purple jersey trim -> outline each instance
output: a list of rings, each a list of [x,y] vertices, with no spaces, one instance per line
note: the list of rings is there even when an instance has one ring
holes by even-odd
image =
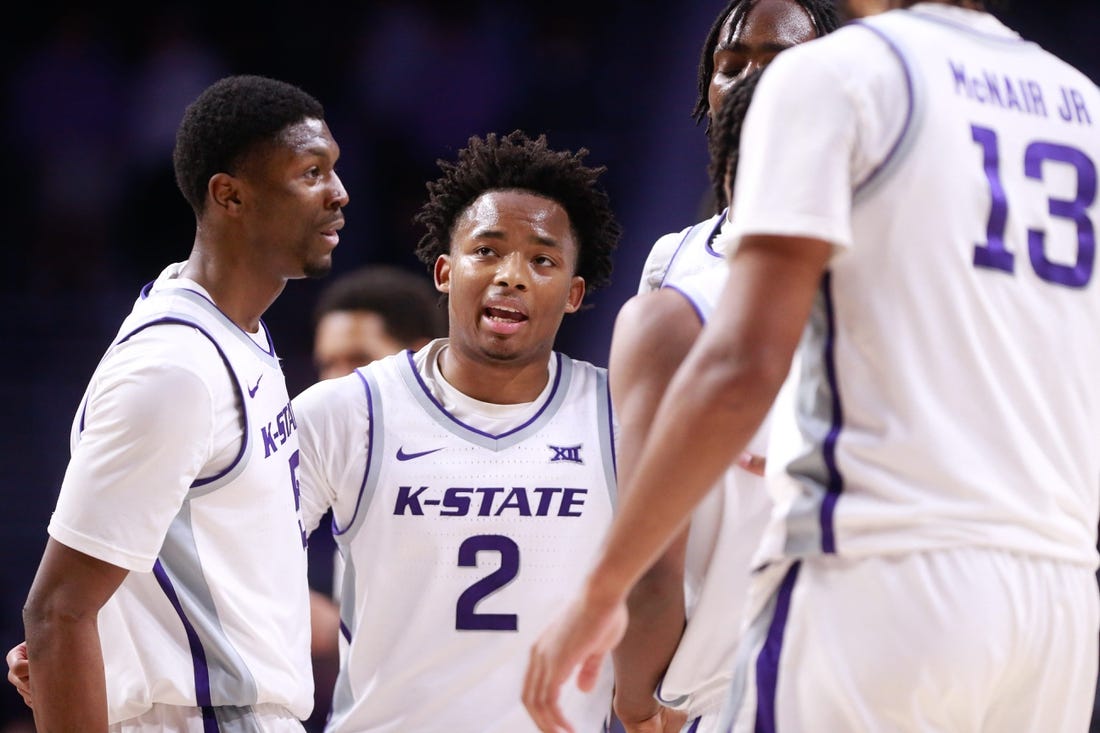
[[[197,705],[201,707],[207,707],[212,705],[210,689],[209,671],[205,653],[198,635],[183,609],[173,585],[159,558],[154,564],[153,573],[158,583],[180,619],[187,638],[192,657]],[[204,711],[204,729],[206,729],[205,720],[206,716]]]
[[[208,297],[204,294],[186,287],[177,289],[204,301],[224,319],[226,323],[244,335],[259,350],[273,358],[277,358],[270,332],[263,320],[259,319],[259,326],[263,329],[265,338],[268,345],[266,349],[259,346],[252,337],[231,319]],[[149,283],[143,287],[140,293],[140,299],[144,300],[150,296],[155,281]]]
[[[659,287],[663,287],[665,279],[667,278],[668,272],[679,253],[685,242],[689,240],[692,234],[701,224],[697,223],[689,227],[681,239],[665,267],[665,270]]]
[[[871,182],[876,179],[879,174],[894,158],[903,142],[907,137],[913,122],[915,102],[912,74],[903,54],[890,38],[878,29],[861,21],[854,21],[852,25],[857,25],[873,33],[882,39],[899,60],[905,77],[907,100],[907,108],[906,117],[901,130],[884,159],[861,181],[854,187],[853,197],[857,195]]]
[[[217,720],[215,707],[210,706],[202,706],[203,729],[204,733],[219,733],[220,729]]]
[[[687,243],[697,229],[707,222],[703,221],[689,227],[666,264],[664,273],[661,280],[659,287],[664,287],[670,272],[685,243]],[[715,238],[721,229],[726,217],[728,209],[723,209],[708,236],[705,245],[705,251],[713,256],[720,258],[724,256],[713,249],[712,244]]]
[[[494,435],[478,429],[464,423],[446,410],[442,404],[436,399],[424,381],[415,364],[413,351],[406,349],[405,354],[412,374],[427,398],[438,410],[442,414],[465,430],[491,439],[498,440],[523,430],[538,420],[553,402],[559,388],[563,370],[562,365],[562,357],[560,353],[554,352],[557,367],[552,388],[545,401],[531,418],[517,427],[500,434]]]
[[[248,410],[242,407],[246,404],[239,380],[226,355],[214,337],[198,324],[185,319],[174,317],[167,317],[144,324],[128,334],[116,343],[123,343],[133,336],[151,326],[166,324],[186,325],[194,328],[208,338],[217,350],[230,375],[233,385],[242,408],[245,424],[243,435],[238,453],[228,466],[217,474],[209,477],[198,478],[191,483],[190,488],[197,488],[219,480],[232,471],[238,465],[248,448],[250,431]],[[80,432],[84,432],[87,403],[82,406],[80,421]]]
[[[822,502],[820,513],[822,551],[831,554],[836,552],[834,517],[836,504],[843,490],[843,478],[838,468],[836,458],[836,444],[843,425],[843,414],[836,375],[835,354],[836,323],[831,284],[831,273],[826,273],[823,279],[822,290],[825,309],[827,331],[823,354],[827,380],[830,387],[832,423],[823,443],[822,451],[828,474],[828,484],[826,494]]]
[[[705,250],[708,254],[720,259],[725,256],[713,249],[713,243],[726,220],[728,209],[723,209],[706,241]]]
[[[706,324],[706,318],[703,311],[693,297],[687,292],[681,288],[675,285],[662,286],[662,289],[673,291],[681,295],[688,303],[694,311],[701,324]]]
[[[339,527],[334,516],[332,522],[332,531],[335,536],[342,535],[355,525],[355,521],[362,504],[368,479],[371,473],[372,460],[376,452],[374,437],[376,422],[374,416],[374,401],[369,382],[361,370],[357,369],[354,373],[360,380],[363,387],[368,409],[368,430],[367,439],[369,448],[367,452],[366,465],[356,501],[356,505],[351,517],[344,528]],[[350,639],[350,632],[346,632],[346,636]]]
[[[605,391],[605,397],[607,405],[608,438],[610,445],[610,454],[613,473],[617,483],[617,460],[616,437],[614,421],[614,406],[611,397],[610,390],[608,387]]]
[[[775,711],[779,666],[785,630],[787,623],[791,597],[800,567],[800,562],[795,562],[787,572],[777,592],[775,610],[763,645],[756,662],[757,705],[755,727],[755,733],[776,733],[777,728]]]

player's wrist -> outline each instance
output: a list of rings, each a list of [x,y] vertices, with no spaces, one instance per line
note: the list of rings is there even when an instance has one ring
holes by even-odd
[[[583,587],[582,592],[585,604],[589,609],[597,611],[609,611],[621,604],[625,604],[630,587],[628,583],[612,571],[601,566],[597,566],[587,578]]]
[[[640,696],[625,694],[616,691],[613,700],[613,709],[619,720],[625,724],[634,724],[647,721],[658,715],[660,711],[660,705],[651,694]]]

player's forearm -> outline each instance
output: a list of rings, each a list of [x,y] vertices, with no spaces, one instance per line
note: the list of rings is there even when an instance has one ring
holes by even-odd
[[[659,409],[631,477],[628,488],[588,583],[587,594],[606,602],[621,601],[646,570],[686,525],[694,508],[743,449],[763,421],[786,371],[771,364],[723,364],[721,348],[692,354],[673,381]]]
[[[104,668],[95,615],[78,619],[36,616],[32,608],[25,615],[30,673],[30,683],[36,729],[40,733],[94,733],[107,730],[107,709]]]
[[[659,706],[653,694],[678,646],[686,620],[684,609],[683,582],[682,573],[662,572],[656,568],[645,575],[635,586],[628,597],[629,625],[623,639],[613,653],[616,680],[614,704],[616,715],[625,722],[649,719],[655,714]]]
[[[104,667],[97,624],[99,611],[122,583],[128,571],[70,548],[50,537],[30,590],[23,614],[27,644],[31,691],[39,733],[76,731],[96,733],[107,729],[107,710]]]

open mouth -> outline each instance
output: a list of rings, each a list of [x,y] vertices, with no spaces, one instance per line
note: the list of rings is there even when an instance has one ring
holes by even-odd
[[[483,309],[483,318],[490,330],[496,333],[505,334],[515,333],[528,320],[528,316],[516,309],[500,306],[491,306]]]

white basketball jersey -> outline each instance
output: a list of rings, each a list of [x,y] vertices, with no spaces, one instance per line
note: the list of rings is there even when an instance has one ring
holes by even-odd
[[[694,273],[708,269],[717,263],[724,263],[724,252],[714,246],[719,233],[726,219],[724,211],[679,232],[664,235],[655,242],[644,264],[638,293],[654,292],[666,283],[686,277]]]
[[[228,371],[237,386],[240,411],[244,418],[242,447],[236,461],[218,475],[196,480],[168,531],[151,572],[131,571],[98,616],[106,676],[110,719],[114,723],[141,714],[155,704],[225,708],[236,718],[247,718],[249,705],[277,705],[304,719],[313,707],[309,651],[309,616],[305,542],[297,492],[298,437],[281,368],[269,337],[266,351],[201,294],[183,287],[152,291],[147,287],[120,329],[115,346],[145,329],[175,323],[192,326],[208,338],[220,355],[210,369]],[[84,429],[86,395],[74,422],[73,448]]]
[[[718,710],[725,699],[732,676],[734,655],[740,629],[750,575],[750,565],[769,517],[772,505],[764,480],[734,465],[725,473],[717,486],[711,490],[692,514],[685,563],[685,602],[688,621],[681,640],[657,691],[657,697],[663,704],[688,711],[689,719]],[[725,259],[708,256],[709,260],[695,260],[697,264],[710,263],[705,267],[684,276],[675,267],[669,271],[663,287],[678,291],[692,304],[703,324],[709,319],[727,278],[728,266]],[[765,423],[746,449],[759,455],[766,454],[768,427]],[[700,252],[712,251],[701,237],[696,243]]]
[[[781,55],[765,75],[784,74],[794,82],[805,68],[846,64],[845,97],[870,100],[853,115],[861,126],[884,116],[885,95],[896,92],[907,116],[888,152],[870,163],[866,176],[853,169],[850,214],[839,207],[819,230],[839,233],[840,251],[832,260],[801,347],[802,369],[796,411],[799,440],[794,450],[769,457],[787,466],[778,497],[787,520],[771,554],[841,553],[855,556],[967,545],[995,547],[1094,566],[1100,471],[1100,290],[1096,271],[1097,167],[1100,162],[1100,92],[1085,76],[1034,44],[1024,41],[986,14],[922,4],[915,9],[883,14]],[[746,233],[792,232],[762,200],[809,200],[793,176],[774,181],[772,192],[745,191],[744,211],[771,210],[744,226]],[[845,161],[863,160],[864,128],[853,135],[820,133]],[[746,127],[773,114],[777,90],[758,109],[759,91]],[[900,81],[876,87],[885,68]],[[777,170],[760,159],[752,171]],[[798,222],[806,211],[787,211]]]
[[[580,586],[610,523],[615,485],[611,410],[605,370],[557,354],[556,381],[531,419],[500,435],[491,435],[458,421],[435,399],[417,371],[411,351],[379,360],[358,371],[371,420],[366,476],[354,477],[360,499],[335,505],[334,534],[346,565],[341,592],[342,658],[328,730],[341,733],[429,733],[516,733],[536,730],[520,699],[530,645]],[[602,732],[609,714],[612,679],[609,661],[593,693],[585,695],[568,685],[561,705],[578,731]]]

